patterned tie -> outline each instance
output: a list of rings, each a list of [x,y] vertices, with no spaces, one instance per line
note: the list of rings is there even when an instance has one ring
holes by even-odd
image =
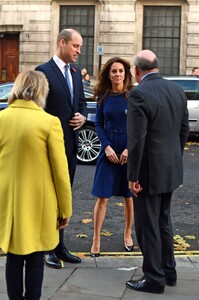
[[[69,73],[68,75],[69,69],[69,65],[65,65],[65,78],[70,92],[71,98],[71,102],[73,105],[73,92],[71,84],[69,77]]]

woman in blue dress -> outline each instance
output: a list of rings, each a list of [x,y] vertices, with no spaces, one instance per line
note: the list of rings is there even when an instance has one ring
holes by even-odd
[[[127,99],[128,93],[133,87],[129,62],[119,57],[109,59],[102,69],[99,75],[99,79],[94,91],[94,97],[97,101],[96,112],[96,120],[95,124],[97,133],[102,147],[97,162],[93,186],[91,194],[97,197],[97,201],[94,210],[94,229],[93,242],[90,253],[92,257],[96,257],[100,255],[100,233],[104,220],[108,201],[111,196],[122,196],[124,199],[124,215],[125,219],[124,242],[125,251],[132,251],[134,246],[132,238],[132,228],[134,215],[133,210],[133,202],[132,195],[128,187],[127,174],[127,162],[128,158],[126,125],[127,121]]]

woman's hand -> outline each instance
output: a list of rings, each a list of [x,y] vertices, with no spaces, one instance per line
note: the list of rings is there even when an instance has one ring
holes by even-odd
[[[120,157],[120,159],[119,163],[122,165],[126,163],[127,163],[128,159],[128,151],[126,148],[122,153]]]
[[[111,146],[107,146],[105,149],[105,153],[109,161],[112,163],[118,164],[119,163],[119,159],[116,154],[114,150],[113,150]]]
[[[57,227],[59,230],[64,228],[68,226],[70,218],[69,220],[69,218],[66,218],[59,220],[59,222]]]

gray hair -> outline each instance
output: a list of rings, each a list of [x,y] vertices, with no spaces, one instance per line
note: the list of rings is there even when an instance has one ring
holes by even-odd
[[[149,60],[141,56],[136,56],[134,61],[134,65],[138,67],[141,71],[147,71],[158,68],[159,70],[159,61],[157,57],[156,56],[153,60]]]

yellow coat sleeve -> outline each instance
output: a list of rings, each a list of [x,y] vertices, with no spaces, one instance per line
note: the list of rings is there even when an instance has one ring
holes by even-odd
[[[54,117],[51,126],[48,139],[48,148],[49,156],[52,172],[58,203],[59,211],[59,218],[67,218],[71,217],[72,213],[72,195],[70,179],[69,174],[67,157],[66,156],[63,136],[63,132],[60,121],[57,117]]]

